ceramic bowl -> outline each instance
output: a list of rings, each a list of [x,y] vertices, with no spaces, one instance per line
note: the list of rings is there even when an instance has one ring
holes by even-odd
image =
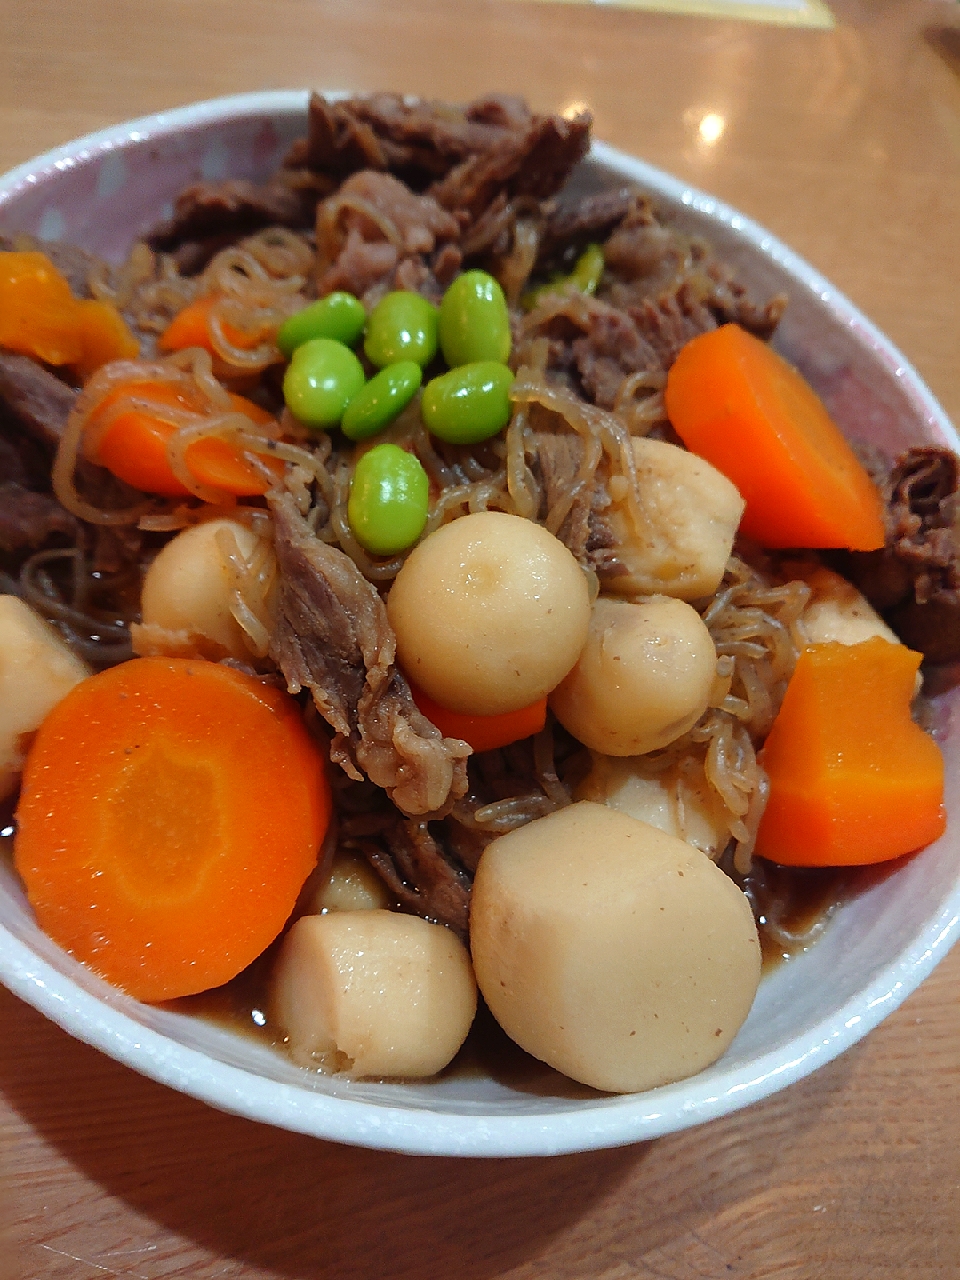
[[[549,1154],[619,1145],[652,1138],[732,1112],[785,1087],[841,1053],[888,1015],[926,976],[955,939],[960,919],[960,855],[955,823],[943,839],[862,886],[833,914],[816,944],[766,975],[749,1018],[722,1060],[691,1079],[639,1095],[606,1096],[493,1071],[476,1070],[418,1083],[355,1082],[304,1072],[264,1045],[199,1018],[139,1004],[102,983],[39,932],[14,872],[0,861],[0,980],[71,1034],[152,1078],[230,1112],[328,1139],[407,1152],[483,1156]],[[116,262],[155,221],[169,214],[176,193],[189,182],[230,176],[263,179],[276,167],[290,142],[304,131],[306,94],[272,92],[203,103],[110,128],[53,151],[0,178],[0,229],[72,241]],[[760,298],[785,289],[791,300],[775,344],[812,382],[848,435],[893,450],[921,441],[959,447],[955,432],[911,365],[880,332],[821,276],[764,229],[720,202],[629,156],[597,143],[573,179],[584,190],[635,181],[678,223],[706,236]],[[948,810],[960,814],[960,736],[955,717],[957,699],[948,694],[938,705],[946,761]]]

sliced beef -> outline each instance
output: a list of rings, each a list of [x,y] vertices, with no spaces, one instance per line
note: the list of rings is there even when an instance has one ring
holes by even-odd
[[[505,192],[509,198],[526,197],[544,201],[560,189],[575,166],[588,151],[591,120],[588,115],[568,120],[562,117],[533,117],[529,126],[523,133],[516,132],[505,138],[493,149],[469,156],[429,189],[439,203],[448,209],[465,210],[476,220],[496,197]]]
[[[376,294],[393,288],[415,290],[438,301],[444,285],[434,272],[434,264],[447,282],[456,272],[462,258],[454,242],[460,231],[460,222],[428,196],[418,195],[390,174],[368,170],[353,174],[318,211],[317,226],[318,248],[322,262],[327,263],[317,283],[320,296],[343,288],[373,304]]]
[[[61,535],[71,540],[76,537],[78,523],[75,517],[64,509],[56,499],[49,494],[30,491],[15,481],[0,482],[0,550],[9,553],[17,553],[41,548],[55,535]]]
[[[573,487],[581,467],[584,455],[584,445],[580,436],[569,430],[555,431],[540,429],[533,432],[528,448],[531,468],[542,484],[543,502],[539,517],[544,519],[555,503],[562,499]],[[589,520],[593,490],[593,485],[581,490],[571,505],[570,510],[556,535],[580,562],[585,562],[589,530]]]
[[[758,304],[750,298],[746,286],[735,280],[729,268],[718,262],[712,262],[705,273],[713,284],[702,300],[717,324],[735,323],[766,342],[772,337],[786,309],[788,301],[786,294],[777,294],[766,303]]]
[[[604,409],[612,409],[625,379],[636,372],[665,374],[683,344],[700,332],[717,327],[711,313],[682,292],[625,311],[601,300],[578,294],[571,295],[539,320],[534,314],[525,324],[526,337],[540,333],[549,339],[549,366],[551,372],[572,380],[581,396]]]
[[[40,492],[49,490],[52,451],[25,433],[15,416],[0,402],[0,483],[12,482],[24,488]]]
[[[726,323],[737,323],[764,340],[770,339],[786,307],[787,298],[780,294],[763,304],[755,304],[727,266],[719,262],[705,243],[660,221],[647,198],[636,196],[622,222],[603,245],[608,274],[602,295],[607,302],[632,314],[642,331],[663,353],[669,365],[683,343],[699,333]]]
[[[7,424],[4,417],[0,416],[0,485],[14,484],[24,487],[30,487],[30,468],[20,449],[20,440],[16,438],[8,438],[5,428]]]
[[[633,189],[624,187],[586,196],[573,203],[559,202],[548,210],[540,241],[537,263],[538,269],[547,270],[560,258],[565,260],[572,258],[589,243],[603,243],[623,221],[637,200],[637,194]]]
[[[172,218],[156,227],[148,237],[148,244],[157,251],[170,252],[187,245],[193,245],[193,256],[184,260],[193,268],[204,252],[207,259],[221,247],[251,232],[273,225],[297,229],[311,226],[319,194],[315,189],[299,188],[276,178],[259,185],[243,179],[203,182],[186,188],[177,198]]]
[[[770,336],[786,302],[778,297],[763,306],[754,305],[740,288],[724,283],[722,294],[704,291],[700,279],[684,279],[673,289],[653,298],[644,298],[624,308],[603,298],[590,298],[580,294],[568,295],[558,306],[549,307],[542,317],[535,313],[525,322],[523,331],[528,338],[538,333],[549,339],[548,368],[573,384],[587,400],[605,409],[613,408],[625,379],[635,373],[666,374],[684,345],[696,336],[733,320],[765,338]]]
[[[294,144],[285,163],[342,178],[363,169],[390,171],[418,192],[432,183],[431,193],[445,209],[469,209],[476,216],[498,191],[544,199],[556,192],[589,145],[589,116],[572,119],[535,116],[521,99],[508,96],[489,96],[460,107],[383,93],[331,102],[314,93],[310,100],[308,136]]]
[[[624,218],[604,243],[605,263],[616,278],[615,300],[622,306],[657,296],[676,285],[681,276],[705,259],[706,246],[660,221],[649,199],[641,195],[635,195]]]
[[[323,272],[318,281],[318,292],[321,297],[336,290],[344,290],[372,303],[375,299],[366,297],[379,288],[385,294],[392,286],[400,259],[396,246],[385,240],[367,241],[359,229],[354,228],[348,233],[346,241],[334,262]]]
[[[390,170],[418,189],[449,171],[457,162],[474,153],[491,150],[508,135],[522,133],[532,120],[527,106],[518,98],[488,97],[462,108],[388,93],[382,93],[331,102],[316,93],[310,99],[307,137],[294,144],[284,163],[342,177],[364,168]]]
[[[847,554],[842,565],[843,571],[887,619],[904,642],[937,663],[960,661],[960,463],[953,453],[935,446],[910,449],[891,464],[874,455],[869,468],[885,502],[886,542],[881,551]]]
[[[396,822],[388,829],[383,845],[367,840],[362,847],[368,859],[382,877],[390,891],[408,911],[449,927],[465,938],[468,926],[470,881],[464,870],[447,857],[426,821],[410,819]]]
[[[78,393],[29,357],[0,349],[0,402],[23,430],[44,446],[52,450],[56,448]]]
[[[77,393],[27,356],[0,350],[0,550],[11,554],[41,548],[55,535],[73,539],[78,531],[78,521],[48,492],[51,461]]]
[[[342,225],[359,227],[369,236],[384,235],[382,228],[385,224],[395,238],[398,250],[403,256],[431,253],[440,242],[457,239],[461,225],[450,213],[429,196],[418,195],[403,183],[389,174],[367,170],[351,175],[338,189],[335,199],[337,207],[343,211],[337,218]],[[368,208],[381,222],[374,221],[363,212]]]
[[[343,102],[327,100],[314,92],[309,103],[307,136],[294,142],[285,160],[286,166],[303,167],[340,178],[364,168],[383,170],[388,167],[388,156],[372,127],[358,118],[353,99]]]
[[[644,335],[633,316],[596,300],[590,300],[586,308],[588,327],[583,336],[572,340],[571,349],[584,391],[593,402],[604,408],[612,408],[625,377],[636,372],[662,370],[663,362],[657,349]]]
[[[395,639],[380,596],[347,555],[315,538],[289,493],[271,495],[280,583],[278,617],[270,652],[293,692],[309,688],[319,711],[334,732],[331,756],[353,779],[365,776],[387,792],[400,810],[409,815],[435,814],[454,802],[466,789],[465,761],[470,749],[462,743],[446,738],[417,710],[405,680],[395,664]]]

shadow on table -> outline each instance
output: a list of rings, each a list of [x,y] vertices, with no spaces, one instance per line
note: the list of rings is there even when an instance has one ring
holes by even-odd
[[[960,26],[930,26],[924,30],[924,38],[928,44],[959,77],[960,75]]]
[[[570,1229],[637,1167],[654,1144],[548,1159],[489,1160],[410,1157],[343,1147],[226,1115],[144,1078],[74,1040],[0,988],[0,1022],[29,1030],[15,1055],[6,1050],[0,1059],[0,1089],[33,1130],[103,1192],[216,1256],[266,1268],[296,1280],[369,1276],[448,1280],[480,1280],[507,1272],[542,1250],[557,1233]],[[58,1213],[57,1228],[69,1226]],[[35,1211],[24,1203],[23,1218]]]

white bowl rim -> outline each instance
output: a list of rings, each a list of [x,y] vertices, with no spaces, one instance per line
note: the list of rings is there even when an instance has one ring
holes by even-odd
[[[611,1147],[652,1139],[731,1113],[795,1082],[835,1057],[862,1038],[919,986],[960,935],[960,878],[938,914],[897,958],[879,971],[863,989],[830,1016],[747,1065],[713,1074],[707,1096],[689,1096],[696,1077],[638,1095],[619,1095],[600,1107],[548,1114],[504,1116],[438,1113],[315,1094],[218,1061],[212,1074],[208,1056],[145,1027],[72,981],[0,926],[0,982],[73,1036],[146,1076],[228,1112],[332,1141],[415,1154],[499,1157],[549,1155]],[[883,333],[823,276],[763,227],[725,203],[610,145],[594,142],[589,156],[672,200],[718,220],[802,280],[844,324],[851,325],[904,384],[930,424],[960,453],[960,439],[945,413],[912,366]],[[18,166],[0,178],[0,204],[53,169],[65,169],[128,143],[231,118],[306,111],[309,90],[285,90],[234,95],[179,107],[121,123],[68,142]]]

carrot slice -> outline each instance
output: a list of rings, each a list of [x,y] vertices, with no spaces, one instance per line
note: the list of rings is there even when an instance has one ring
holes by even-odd
[[[205,405],[185,389],[164,381],[146,379],[114,388],[97,404],[89,419],[92,428],[125,399],[132,401],[128,408],[119,410],[97,441],[93,460],[106,467],[116,476],[144,492],[174,497],[187,495],[189,491],[174,474],[167,458],[166,445],[177,429],[176,425],[163,419],[163,407],[198,413],[210,412]],[[186,458],[189,469],[199,482],[236,496],[262,495],[272,484],[228,441],[211,437],[198,440],[187,449]],[[261,425],[271,421],[271,416],[251,401],[231,393],[233,407]],[[267,458],[263,461],[274,476],[279,477],[284,469],[281,461]],[[145,401],[156,406],[156,413],[134,404],[132,400]]]
[[[115,307],[106,301],[75,299],[67,280],[42,252],[0,252],[0,345],[38,358],[55,366],[72,366],[83,378],[110,360],[135,357],[139,352],[139,345]]]
[[[316,859],[332,807],[322,754],[304,728],[296,703],[287,695],[233,669],[201,661],[141,657],[77,684],[42,724],[27,759],[18,813],[15,860],[40,926],[58,944],[110,982],[143,1001],[158,1001],[207,989],[226,982],[259,955],[280,932]]]
[[[462,713],[447,709],[434,702],[424,691],[411,684],[411,693],[418,708],[440,731],[444,737],[459,739],[467,742],[475,752],[482,752],[505,746],[531,736],[543,729],[546,721],[547,699],[542,699],[516,711],[487,716]]]
[[[76,328],[79,335],[82,349],[80,357],[74,364],[82,379],[87,377],[105,364],[115,360],[136,358],[139,354],[139,344],[131,333],[121,315],[113,305],[105,301],[91,299],[76,302]]]
[[[158,345],[161,350],[171,352],[198,346],[216,355],[210,328],[210,318],[213,307],[223,299],[221,294],[210,294],[197,299],[184,308],[175,316],[159,339]],[[259,336],[248,333],[227,322],[222,322],[221,326],[224,338],[233,346],[243,350],[251,350],[259,346],[263,339]]]
[[[858,550],[876,550],[884,545],[883,505],[875,487],[812,388],[775,351],[737,325],[727,325],[694,338],[681,351],[668,375],[665,397],[668,418],[688,448],[711,463],[736,485],[746,502],[741,531],[768,547],[841,547]]]
[[[810,646],[802,653],[763,751],[763,763],[770,780],[770,797],[759,828],[756,849],[764,857],[787,865],[830,866],[865,864],[892,859],[925,846],[943,833],[946,821],[943,805],[943,761],[938,745],[911,720],[910,706],[921,655],[877,637],[852,647],[835,643]]]

